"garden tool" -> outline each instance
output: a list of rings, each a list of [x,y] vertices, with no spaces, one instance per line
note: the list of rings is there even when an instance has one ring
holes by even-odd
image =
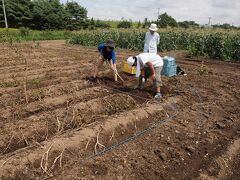
[[[124,83],[125,82],[121,76],[119,75],[117,71],[115,71],[110,63],[110,62],[107,61],[107,62],[112,70],[113,70],[114,74],[118,76],[120,80]]]

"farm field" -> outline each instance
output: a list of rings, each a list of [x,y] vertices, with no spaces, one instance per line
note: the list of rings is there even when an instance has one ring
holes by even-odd
[[[240,153],[240,90],[240,72],[239,74],[240,64],[199,58],[188,58],[186,51],[172,51],[161,53],[161,56],[167,55],[176,57],[178,65],[186,71],[187,75],[169,78],[163,77],[162,93],[164,97],[162,102],[156,102],[152,100],[152,90],[150,85],[144,90],[134,90],[135,78],[124,73],[121,69],[123,61],[130,55],[140,53],[136,51],[124,50],[117,50],[119,74],[126,80],[126,84],[114,83],[108,75],[112,73],[106,65],[102,70],[99,78],[96,82],[92,82],[89,77],[98,56],[97,49],[67,44],[63,41],[43,41],[38,43],[29,42],[25,43],[1,44],[0,67],[0,179],[144,179],[239,179]]]

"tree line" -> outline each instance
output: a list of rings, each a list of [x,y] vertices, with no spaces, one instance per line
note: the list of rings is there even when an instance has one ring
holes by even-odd
[[[10,28],[28,27],[28,28],[40,30],[51,29],[75,29],[84,28],[90,24],[90,20],[86,21],[87,19],[87,9],[81,6],[75,2],[68,2],[65,4],[61,4],[59,0],[5,0],[5,5],[8,23]],[[3,8],[2,4],[0,4],[0,27],[4,27],[4,19]]]
[[[10,28],[15,28],[26,27],[31,29],[40,30],[62,29],[71,30],[89,29],[104,28],[109,28],[112,26],[110,24],[104,21],[100,20],[88,19],[87,14],[87,9],[83,7],[76,2],[72,1],[64,4],[60,3],[60,0],[5,0],[5,4],[7,16],[8,23]],[[156,21],[149,21],[146,17],[143,22],[134,23],[130,20],[123,20],[118,22],[117,28],[130,28],[134,26],[136,28],[144,28],[148,27],[151,23],[155,23],[161,28],[171,27],[192,28],[200,28],[201,26],[194,21],[190,21],[178,22],[172,17],[166,13],[162,13]],[[0,3],[0,27],[5,27],[3,9],[2,3]],[[225,24],[221,25],[212,25],[213,28],[233,29],[237,29],[237,27],[232,26],[229,24]]]

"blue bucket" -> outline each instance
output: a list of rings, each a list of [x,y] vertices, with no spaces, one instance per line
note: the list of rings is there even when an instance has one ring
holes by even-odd
[[[174,57],[166,56],[164,57],[163,58],[164,63],[163,68],[161,74],[168,77],[176,76],[176,71],[177,67],[176,65],[176,61]]]

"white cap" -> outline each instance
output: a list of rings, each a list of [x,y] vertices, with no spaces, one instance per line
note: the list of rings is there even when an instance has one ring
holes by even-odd
[[[128,65],[129,67],[133,66],[133,65],[135,61],[136,60],[132,57],[134,56],[130,56],[127,60]]]
[[[149,30],[153,31],[157,31],[158,29],[156,24],[151,24],[149,28]]]

